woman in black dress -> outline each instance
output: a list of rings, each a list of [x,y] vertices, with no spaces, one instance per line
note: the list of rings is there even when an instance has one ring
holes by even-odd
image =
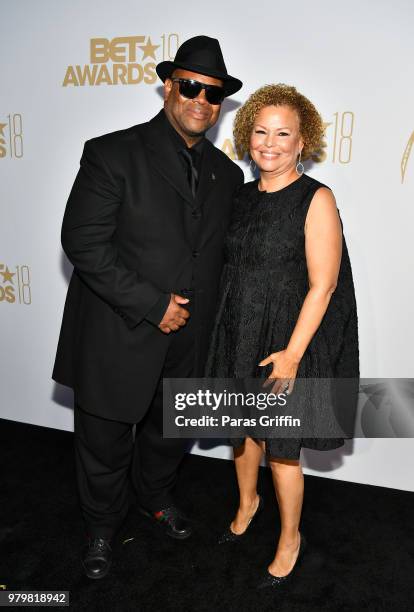
[[[357,378],[359,374],[357,316],[352,274],[341,222],[332,190],[303,173],[302,161],[322,147],[323,122],[313,104],[293,87],[280,84],[265,86],[254,93],[237,113],[234,129],[236,147],[247,150],[260,172],[260,179],[244,185],[235,198],[233,215],[225,247],[225,265],[221,282],[221,296],[209,353],[206,375],[210,377],[231,378],[269,377],[276,380],[276,391],[293,385],[294,378]],[[260,586],[278,586],[291,576],[303,554],[305,541],[299,530],[303,496],[303,474],[299,460],[301,447],[327,451],[343,445],[343,438],[269,438],[259,440],[248,438],[232,440],[240,497],[239,507],[234,519],[220,541],[235,541],[246,532],[252,520],[262,509],[263,501],[257,492],[258,468],[264,451],[270,465],[280,513],[281,529],[276,553]]]

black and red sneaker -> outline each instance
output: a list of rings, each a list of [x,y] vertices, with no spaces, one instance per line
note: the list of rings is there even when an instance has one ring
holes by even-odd
[[[192,530],[190,521],[180,512],[176,506],[170,506],[155,512],[151,512],[142,507],[137,507],[142,514],[150,518],[163,529],[164,532],[169,536],[176,539],[185,539],[191,536]]]

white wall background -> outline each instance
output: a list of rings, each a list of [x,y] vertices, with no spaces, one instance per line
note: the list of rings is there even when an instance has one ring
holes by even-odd
[[[257,88],[265,83],[282,82],[293,84],[316,104],[326,123],[327,160],[310,166],[308,173],[331,186],[338,201],[353,266],[359,312],[361,371],[363,377],[413,377],[412,283],[414,154],[406,162],[403,182],[401,163],[414,128],[414,87],[411,70],[414,45],[414,6],[409,0],[328,2],[321,0],[286,3],[209,0],[208,6],[181,0],[144,3],[133,0],[120,0],[116,4],[107,0],[36,0],[2,0],[0,27],[0,322],[1,328],[0,417],[68,430],[74,426],[70,392],[50,379],[70,268],[60,248],[60,228],[66,200],[76,174],[84,140],[150,119],[161,107],[160,82],[135,84],[62,86],[68,66],[90,66],[90,39],[141,36],[155,44],[156,64],[163,59],[162,42],[170,40],[175,54],[175,33],[181,41],[200,33],[219,37],[229,72],[243,79],[245,86],[223,106],[222,121],[209,136],[220,149],[230,140],[235,109]],[[414,491],[409,465],[414,445],[412,439],[358,439],[331,453],[302,452],[306,473]],[[204,443],[194,452],[229,458],[227,446],[206,447]],[[138,49],[137,63],[148,64],[155,60]],[[8,285],[16,300],[9,303],[5,292]],[[246,162],[240,161],[247,180],[251,179]],[[350,141],[347,137],[352,113],[354,123]],[[341,118],[346,122],[341,136]],[[106,63],[110,74],[114,63]]]

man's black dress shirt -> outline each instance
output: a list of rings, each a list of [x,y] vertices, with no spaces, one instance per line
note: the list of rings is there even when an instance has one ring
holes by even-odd
[[[164,111],[164,117],[167,127],[167,131],[183,167],[183,171],[188,178],[189,183],[191,188],[191,183],[189,161],[187,161],[188,154],[190,155],[198,177],[200,176],[202,164],[202,157],[204,146],[204,137],[189,149],[185,141],[172,125]],[[170,294],[163,294],[160,298],[147,314],[146,319],[157,326],[162,319],[168,307],[171,298]],[[183,152],[187,152],[187,157]]]

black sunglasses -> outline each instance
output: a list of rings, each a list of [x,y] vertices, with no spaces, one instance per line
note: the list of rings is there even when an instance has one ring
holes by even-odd
[[[206,100],[211,104],[216,105],[221,104],[225,96],[225,90],[221,87],[202,83],[192,79],[178,78],[171,78],[171,82],[179,82],[179,93],[183,96],[189,99],[194,99],[199,95],[202,89],[204,88]]]

